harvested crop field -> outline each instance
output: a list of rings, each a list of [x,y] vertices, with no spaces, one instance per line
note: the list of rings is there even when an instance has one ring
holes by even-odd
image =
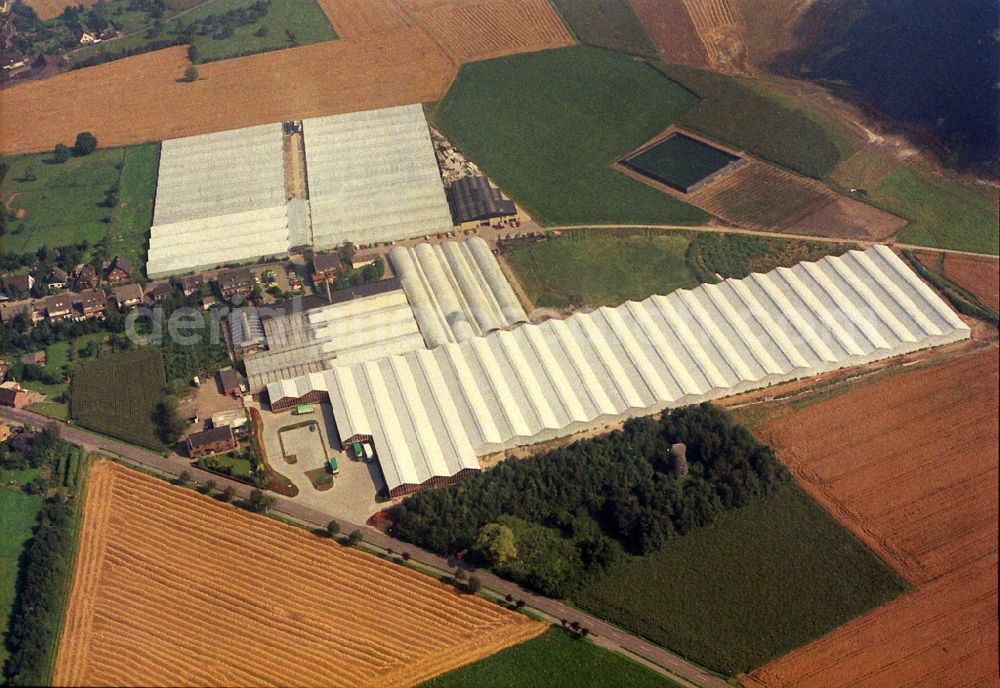
[[[411,15],[432,34],[445,51],[461,63],[573,45],[575,41],[548,0],[401,0]]]
[[[1000,262],[995,258],[991,259],[957,254],[946,254],[944,260],[944,277],[958,285],[969,292],[985,305],[996,311],[1000,311]]]
[[[631,0],[632,6],[653,43],[661,55],[667,62],[703,68],[707,68],[709,64],[707,51],[697,33],[690,16],[681,0]]]
[[[381,0],[377,2],[370,0],[318,0],[320,6],[323,10],[337,34],[342,38],[352,38],[369,35],[409,26],[414,23],[399,3],[395,0]]]
[[[254,515],[104,460],[91,467],[75,580],[55,673],[56,685],[381,685],[412,685],[539,635],[547,626],[470,595],[464,595],[421,574],[283,524]]]
[[[44,21],[54,18],[60,15],[65,8],[71,6],[82,6],[89,9],[97,0],[25,0],[25,4],[33,8],[40,19]]]
[[[998,379],[1000,363],[996,346],[988,345],[947,359],[939,358],[910,371],[892,371],[875,381],[809,403],[783,404],[767,413],[754,433],[772,445],[798,481],[820,503],[915,586],[915,591],[752,674],[745,682],[749,686],[984,685],[997,676],[997,603]]]
[[[200,65],[198,82],[178,82],[188,64],[185,47],[176,47],[28,83],[5,90],[0,95],[4,116],[0,121],[0,152],[4,154],[49,150],[59,141],[73,141],[80,130],[91,130],[102,147],[166,139],[278,121],[437,100],[443,96],[457,71],[453,61],[418,27],[380,33],[378,40],[339,40]],[[89,97],[99,91],[102,98]]]

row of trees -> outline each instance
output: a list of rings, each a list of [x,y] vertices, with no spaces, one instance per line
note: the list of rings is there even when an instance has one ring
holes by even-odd
[[[743,506],[788,478],[786,473],[769,448],[758,443],[748,431],[709,403],[672,410],[657,420],[646,418],[628,420],[623,429],[604,437],[586,440],[522,461],[509,461],[451,487],[417,493],[394,509],[394,535],[444,555],[470,549],[472,556],[501,574],[549,595],[565,596],[617,561],[624,552],[642,555],[656,551],[668,541],[714,521],[722,512]],[[669,447],[678,441],[687,445],[688,476],[674,475]]]
[[[82,157],[93,153],[97,148],[97,139],[91,132],[80,132],[77,136],[74,144],[72,148],[62,143],[56,144],[53,151],[53,157],[55,161],[60,164],[67,162],[72,156]]]

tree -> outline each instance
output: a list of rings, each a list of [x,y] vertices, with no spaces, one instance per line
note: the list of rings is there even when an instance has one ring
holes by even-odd
[[[230,503],[234,500],[235,496],[235,489],[231,486],[227,486],[222,493],[222,498],[226,503]]]
[[[492,564],[502,564],[517,558],[518,553],[514,534],[510,527],[496,523],[488,523],[479,530],[474,546],[475,550]]]
[[[454,580],[461,582],[466,580],[467,574],[464,569],[458,568],[454,575]]]
[[[184,470],[178,477],[178,483],[182,485],[187,485],[191,480],[191,476],[188,470]]]
[[[70,159],[72,152],[68,145],[61,143],[59,143],[54,146],[53,156],[56,162],[60,164],[64,163]]]
[[[28,486],[29,492],[34,495],[43,495],[47,492],[49,485],[48,480],[42,475],[36,475],[30,482]]]
[[[341,528],[339,523],[335,520],[331,520],[327,525],[326,530],[328,536],[332,538],[339,534]]]
[[[358,545],[363,539],[363,535],[359,529],[354,529],[348,536],[347,541],[349,545],[354,546]]]
[[[92,133],[84,131],[78,134],[73,149],[73,153],[78,156],[86,156],[93,152],[97,147],[97,139]]]
[[[177,401],[175,397],[168,395],[158,403],[154,410],[153,418],[159,438],[164,444],[171,446],[178,442],[185,429],[185,421],[177,414]]]
[[[196,81],[199,77],[199,73],[196,67],[195,68],[193,65],[186,68],[182,81],[189,83]]]
[[[210,495],[216,490],[217,484],[215,480],[209,479],[204,486],[204,493]]]
[[[250,491],[249,500],[250,509],[257,513],[265,513],[273,504],[273,498],[263,493],[260,489],[255,488]]]
[[[473,594],[477,594],[482,588],[482,582],[480,578],[474,575],[469,577],[466,587],[469,592]]]

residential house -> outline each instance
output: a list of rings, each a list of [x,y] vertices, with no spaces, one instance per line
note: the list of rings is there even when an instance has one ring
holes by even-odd
[[[103,289],[91,289],[80,292],[77,304],[80,314],[84,318],[90,318],[100,316],[105,312],[107,303],[107,295]]]
[[[184,296],[188,297],[199,291],[204,281],[202,275],[191,275],[179,279],[178,284],[183,292]]]
[[[5,292],[12,296],[16,296],[25,293],[30,292],[35,283],[34,277],[29,274],[20,274],[16,275],[10,275],[4,276],[0,282]]]
[[[202,299],[202,308],[207,311],[216,305],[216,299],[211,296],[207,296]]]
[[[12,381],[0,383],[0,406],[19,408],[28,402],[28,392],[21,387],[19,383]]]
[[[92,289],[97,287],[100,281],[99,275],[95,267],[90,264],[85,264],[77,267],[75,274],[74,283],[76,290],[81,291],[85,289]]]
[[[335,253],[316,253],[313,258],[313,270],[312,279],[313,283],[328,282],[333,282],[342,269],[342,263],[339,255]]]
[[[190,457],[196,458],[228,451],[235,448],[237,444],[232,428],[228,426],[224,426],[193,433],[187,438],[187,445]]]
[[[217,273],[216,280],[221,296],[226,300],[230,300],[235,296],[248,297],[252,294],[255,284],[254,277],[250,269],[242,269],[224,270]]]
[[[106,279],[111,283],[116,285],[125,283],[131,280],[134,272],[134,268],[130,260],[121,256],[116,256],[105,272]]]
[[[68,294],[59,294],[45,298],[44,303],[45,317],[54,321],[66,319],[73,315],[73,302],[72,297]]]
[[[142,286],[137,283],[132,283],[114,286],[112,290],[116,302],[119,308],[129,308],[141,304],[143,300],[144,294]]]
[[[153,284],[147,285],[146,296],[147,299],[153,302],[161,302],[167,298],[172,293],[173,289],[172,285],[168,282],[159,282]]]
[[[69,282],[69,278],[66,272],[57,266],[52,269],[47,278],[46,281],[48,288],[53,290],[65,288]]]

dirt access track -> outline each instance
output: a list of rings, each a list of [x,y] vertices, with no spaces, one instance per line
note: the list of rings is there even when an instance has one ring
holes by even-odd
[[[284,524],[253,514],[101,459],[90,470],[76,572],[55,672],[54,685],[183,685],[410,686],[543,633],[547,626],[472,595],[465,595],[422,574]]]
[[[741,679],[748,688],[778,688],[878,686],[954,686],[995,685],[998,670],[997,595],[998,482],[997,417],[1000,358],[996,344],[977,342],[952,358],[933,357],[908,369],[886,370],[870,382],[837,393],[821,392],[817,400],[783,403],[770,410],[754,431],[762,440],[771,444],[802,487],[913,585],[913,591]]]
[[[287,120],[436,100],[443,96],[457,72],[457,66],[422,29],[415,27],[384,32],[375,40],[338,40],[200,65],[198,82],[179,82],[189,62],[181,46],[65,73],[50,79],[34,81],[0,91],[0,154],[11,154],[51,150],[57,142],[72,143],[79,131],[92,131],[102,147],[133,144]]]

